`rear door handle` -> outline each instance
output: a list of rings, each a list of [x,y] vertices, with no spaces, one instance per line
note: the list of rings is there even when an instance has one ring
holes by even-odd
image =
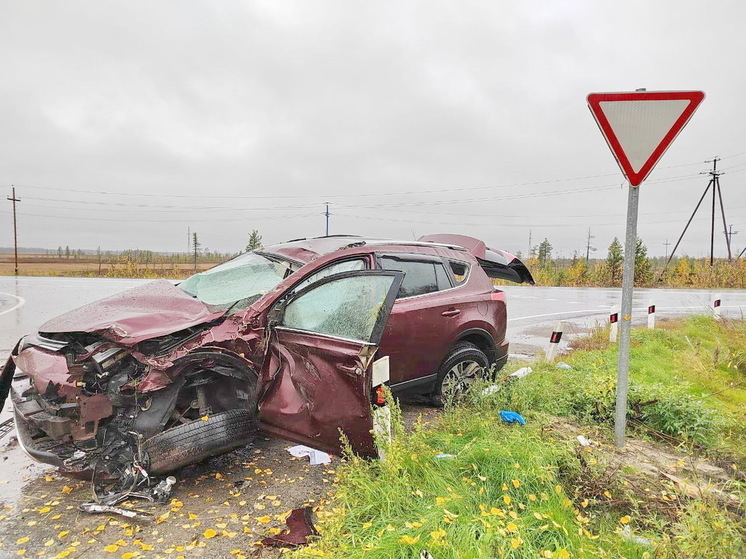
[[[445,317],[453,317],[459,315],[461,311],[458,309],[451,309],[444,311],[440,314]]]

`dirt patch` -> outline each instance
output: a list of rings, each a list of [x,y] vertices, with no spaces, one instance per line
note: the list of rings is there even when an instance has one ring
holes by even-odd
[[[692,453],[661,443],[628,436],[624,449],[616,448],[609,432],[597,427],[576,425],[562,418],[556,418],[547,429],[552,435],[575,444],[580,471],[566,471],[565,475],[569,483],[575,487],[578,501],[591,500],[595,505],[617,510],[624,514],[642,511],[647,515],[656,514],[671,521],[677,521],[682,508],[691,499],[701,499],[723,505],[740,516],[742,505],[738,496],[732,492],[733,482],[744,475],[735,465]],[[592,444],[585,446],[578,441],[577,436],[585,437]]]

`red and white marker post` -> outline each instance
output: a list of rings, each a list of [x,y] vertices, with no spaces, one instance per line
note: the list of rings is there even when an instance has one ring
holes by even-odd
[[[656,310],[654,300],[650,298],[648,306],[648,324],[647,322],[648,329],[655,329],[655,314]]]
[[[626,413],[629,382],[629,359],[634,269],[634,248],[636,244],[639,200],[639,187],[686,124],[704,98],[704,93],[700,91],[678,91],[648,92],[643,89],[634,92],[616,93],[590,93],[587,98],[589,108],[622,172],[630,184],[628,202],[624,257],[622,299],[615,423],[615,442],[618,447],[623,447],[626,439]]]
[[[619,305],[613,305],[610,310],[609,320],[610,326],[610,330],[609,339],[610,343],[616,343],[618,339],[618,331],[619,309]]]
[[[715,298],[713,302],[713,312],[716,319],[720,319],[721,317],[721,302],[722,296],[718,294]]]
[[[564,322],[560,320],[556,325],[550,337],[550,341],[549,348],[546,355],[546,359],[548,362],[552,362],[556,355],[557,349],[561,340],[564,328]]]

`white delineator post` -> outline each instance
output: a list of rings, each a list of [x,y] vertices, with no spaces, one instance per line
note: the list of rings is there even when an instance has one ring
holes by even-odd
[[[715,298],[713,302],[713,309],[714,315],[716,319],[720,319],[721,317],[721,299],[722,297],[719,293]]]
[[[555,357],[557,349],[563,333],[564,323],[561,321],[556,324],[554,331],[551,334],[549,348],[546,355],[547,362],[552,362]]]
[[[619,309],[619,305],[613,305],[610,310],[609,320],[610,324],[610,328],[609,339],[610,343],[616,343],[618,339],[618,329]]]
[[[648,308],[648,329],[655,329],[655,304],[653,299],[650,298]]]

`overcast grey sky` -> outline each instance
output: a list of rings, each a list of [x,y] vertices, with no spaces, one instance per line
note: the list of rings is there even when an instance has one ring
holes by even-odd
[[[449,231],[483,238],[490,246],[526,253],[530,230],[534,245],[546,237],[563,256],[583,251],[589,226],[601,257],[614,236],[624,237],[626,193],[622,177],[587,108],[586,94],[597,91],[702,89],[708,96],[641,190],[639,233],[653,255],[663,254],[665,241],[675,242],[708,181],[706,159],[721,155],[722,189],[737,248],[746,245],[746,139],[745,4],[741,2],[565,1],[294,1],[145,2],[0,0],[0,247],[13,244],[8,185],[17,185],[20,246],[120,249],[186,250],[188,228],[197,232],[204,247],[227,252],[242,249],[252,228],[260,230],[266,244],[324,233],[323,202],[330,202],[330,232],[404,238]],[[681,248],[697,257],[709,252],[709,206],[701,209]],[[717,224],[716,255],[726,254],[721,223]]]

